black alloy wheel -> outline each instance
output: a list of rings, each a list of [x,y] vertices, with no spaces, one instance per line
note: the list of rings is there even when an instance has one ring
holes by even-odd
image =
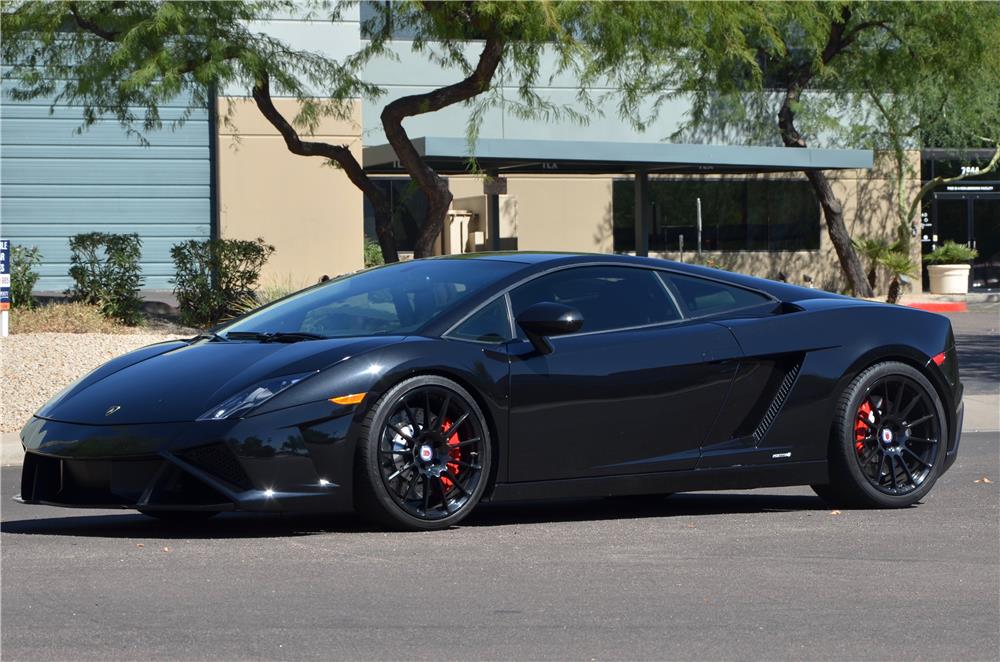
[[[471,395],[455,382],[436,376],[422,376],[402,382],[384,395],[366,417],[359,440],[359,480],[357,484],[358,507],[363,513],[380,522],[397,528],[423,530],[446,528],[463,519],[478,502],[486,486],[491,465],[491,451],[489,435],[482,413]]]
[[[926,377],[909,365],[887,361],[865,370],[847,387],[838,405],[830,456],[830,484],[813,488],[820,496],[833,503],[863,507],[905,507],[917,502],[928,492],[939,474],[947,442],[947,424],[940,398]]]

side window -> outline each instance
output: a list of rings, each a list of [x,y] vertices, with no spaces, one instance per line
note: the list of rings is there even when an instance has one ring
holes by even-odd
[[[451,337],[489,343],[502,343],[511,340],[511,329],[505,297],[501,296],[477,312],[448,334]]]
[[[549,301],[572,306],[580,311],[584,320],[581,332],[591,332],[632,327],[678,320],[682,316],[655,273],[647,269],[610,266],[592,266],[566,269],[542,276],[519,287],[510,293],[515,317],[532,304]]]
[[[738,287],[700,278],[676,274],[661,273],[661,277],[673,285],[674,290],[685,307],[688,315],[692,317],[698,317],[768,303],[770,299],[758,293]]]

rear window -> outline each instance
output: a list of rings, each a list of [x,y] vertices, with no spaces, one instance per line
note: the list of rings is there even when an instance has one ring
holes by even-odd
[[[771,299],[759,293],[739,287],[701,278],[672,273],[668,274],[660,272],[660,277],[671,286],[675,294],[686,309],[687,315],[693,317],[709,315],[769,303]]]

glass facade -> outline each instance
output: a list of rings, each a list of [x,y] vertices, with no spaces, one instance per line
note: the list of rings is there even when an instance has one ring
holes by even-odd
[[[372,177],[373,182],[389,199],[391,207],[394,211],[393,225],[399,251],[413,251],[415,241],[426,218],[428,205],[426,196],[411,179],[403,178],[382,178]],[[374,209],[366,196],[364,202],[364,227],[365,237],[376,240]]]
[[[697,239],[697,205],[700,198],[702,214],[702,249],[709,251],[777,251],[818,250],[820,240],[820,207],[807,181],[799,180],[726,179],[687,178],[649,181],[651,213],[649,247],[651,251],[678,251],[682,235],[685,250],[695,250]],[[634,180],[614,181],[613,202],[614,249],[617,253],[635,250]]]
[[[1000,290],[1000,173],[994,171],[981,175],[967,176],[961,180],[939,186],[923,201],[922,250],[925,254],[949,240],[975,248],[980,254],[971,262],[970,288],[976,290]],[[925,182],[935,177],[955,177],[966,169],[986,166],[993,154],[992,150],[959,150],[927,149],[922,154],[922,178]]]

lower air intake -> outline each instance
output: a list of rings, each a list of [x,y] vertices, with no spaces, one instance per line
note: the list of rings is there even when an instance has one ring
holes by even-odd
[[[177,454],[179,458],[241,490],[248,490],[252,488],[252,482],[242,466],[232,451],[222,443],[215,443],[189,449]]]

